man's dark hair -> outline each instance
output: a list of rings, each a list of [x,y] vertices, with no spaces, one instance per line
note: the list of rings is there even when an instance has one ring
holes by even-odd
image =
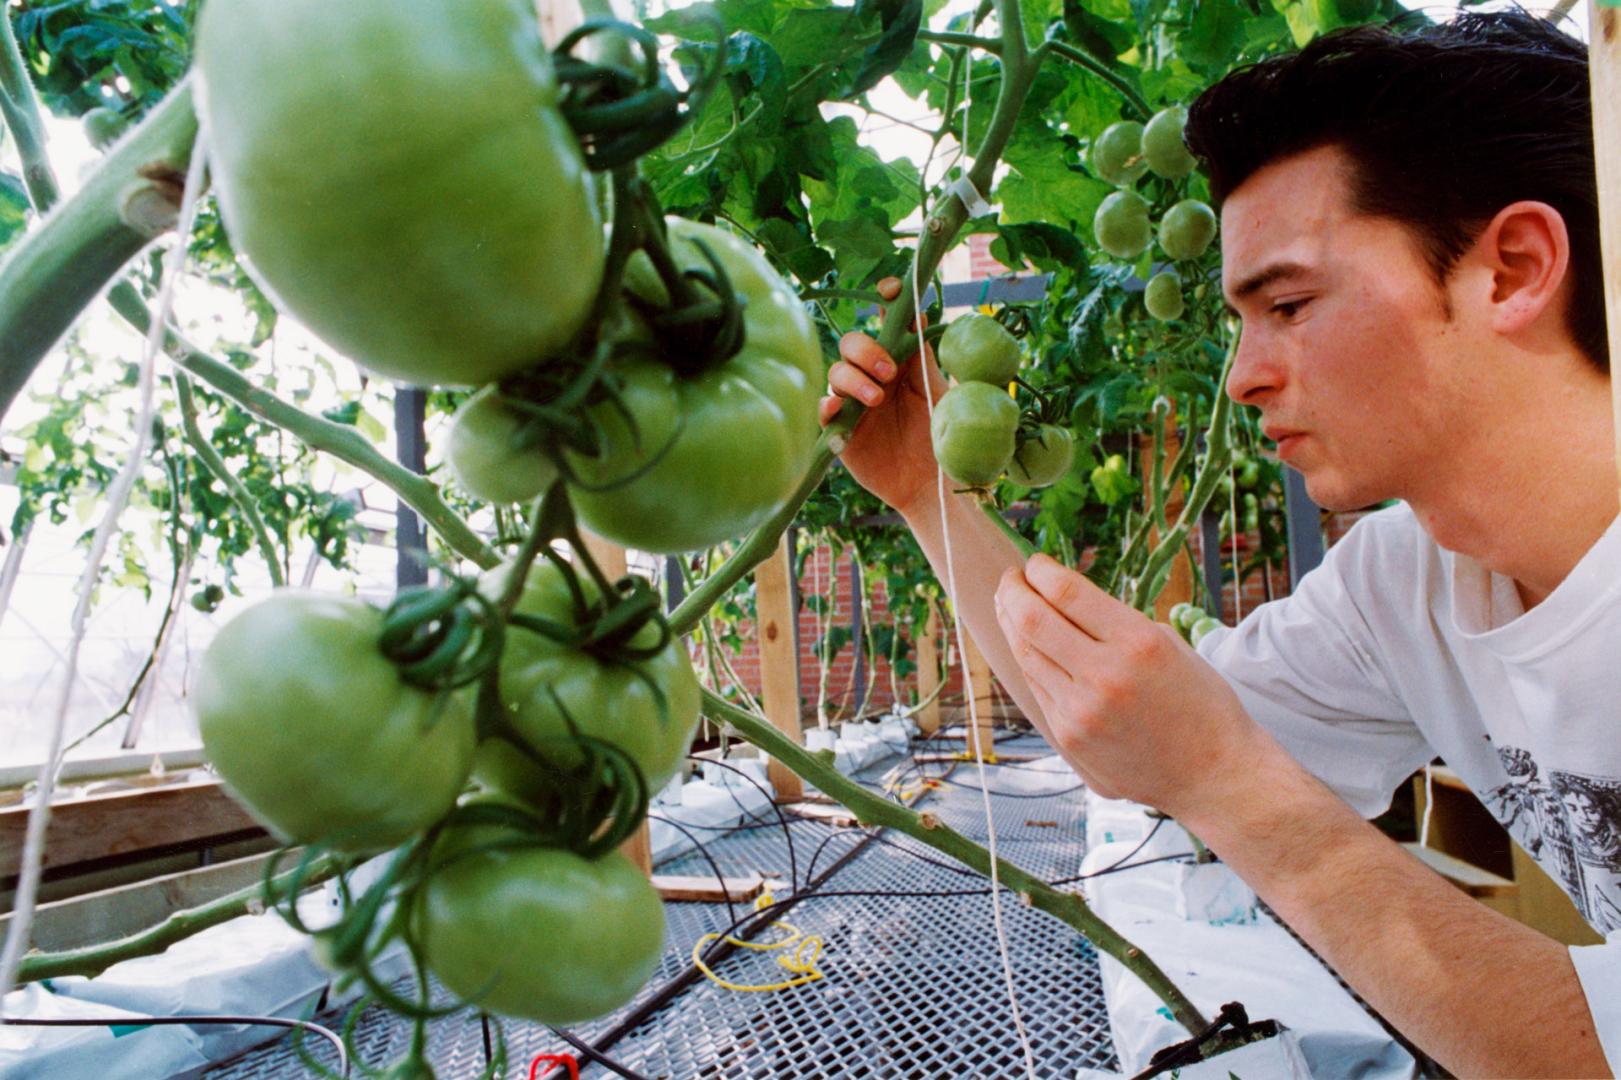
[[[1319,37],[1300,51],[1236,71],[1206,91],[1191,107],[1184,139],[1203,162],[1218,202],[1257,171],[1283,158],[1325,146],[1341,147],[1352,161],[1351,199],[1356,210],[1402,223],[1411,230],[1438,281],[1444,281],[1457,261],[1501,208],[1520,200],[1542,201],[1561,213],[1570,237],[1572,290],[1567,323],[1578,347],[1602,371],[1608,367],[1587,50],[1585,44],[1524,11],[1463,14],[1454,21],[1409,32],[1366,26]]]

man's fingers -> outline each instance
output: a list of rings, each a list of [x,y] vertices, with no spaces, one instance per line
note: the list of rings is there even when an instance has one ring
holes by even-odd
[[[842,361],[833,365],[828,374],[828,384],[835,394],[854,399],[870,407],[878,405],[883,401],[884,393],[882,386],[866,373],[855,365]]]
[[[876,292],[886,301],[892,301],[900,295],[903,283],[899,277],[891,276],[881,279],[876,286]]]
[[[830,395],[821,399],[819,403],[819,424],[824,427],[831,423],[842,409],[845,399],[836,395]]]
[[[840,339],[840,354],[843,362],[853,365],[880,384],[891,382],[899,369],[891,356],[872,337],[857,331],[851,331]]]
[[[1099,641],[1106,641],[1133,630],[1143,621],[1141,616],[1094,585],[1081,574],[1069,569],[1045,554],[1036,554],[1025,565],[1023,577],[1030,587],[1071,623]]]
[[[1054,663],[1055,677],[1063,680],[1058,685],[1072,681],[1067,671],[1085,666],[1078,654],[1096,646],[1096,641],[1054,609],[1048,601],[1031,587],[1017,569],[1011,569],[1004,574],[995,596],[997,614],[1010,646],[1023,664],[1023,651],[1032,648]]]

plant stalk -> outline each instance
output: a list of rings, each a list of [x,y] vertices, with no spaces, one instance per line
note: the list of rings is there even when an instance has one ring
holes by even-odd
[[[440,534],[446,544],[463,557],[487,570],[500,563],[500,558],[441,498],[437,484],[387,459],[357,429],[310,414],[255,383],[229,365],[203,352],[170,329],[164,346],[177,364],[255,415],[295,435],[313,449],[324,451],[372,476],[390,488]],[[109,293],[109,302],[128,323],[144,333],[150,325],[152,314],[133,287],[122,282]]]
[[[155,238],[173,226],[181,186],[197,131],[189,82],[183,82],[127,136],[119,142],[79,192],[51,212],[40,225],[24,234],[0,264],[0,418],[4,415],[48,352],[120,270]]]

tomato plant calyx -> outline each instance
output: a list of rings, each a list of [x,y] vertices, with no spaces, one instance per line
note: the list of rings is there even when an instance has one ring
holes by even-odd
[[[701,111],[724,73],[728,49],[725,26],[714,12],[694,8],[684,13],[689,22],[707,29],[715,40],[711,61],[686,90],[677,90],[667,77],[658,56],[658,38],[639,26],[609,19],[588,20],[564,37],[553,50],[553,61],[562,96],[558,107],[579,140],[588,168],[601,172],[625,166],[664,143]],[[642,54],[638,72],[632,72],[616,64],[587,61],[571,54],[575,46],[604,31],[626,37]]]
[[[402,590],[385,612],[379,646],[384,656],[398,666],[402,679],[425,690],[449,691],[468,685],[482,677],[498,660],[503,645],[501,621],[491,602],[477,591],[476,582],[458,578],[447,586],[421,586]]]

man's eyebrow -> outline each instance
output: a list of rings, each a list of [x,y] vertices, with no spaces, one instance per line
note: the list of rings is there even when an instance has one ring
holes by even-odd
[[[1269,265],[1240,281],[1232,290],[1233,301],[1245,299],[1275,281],[1285,278],[1303,275],[1309,272],[1309,267],[1302,263],[1293,261],[1282,261]],[[1232,311],[1230,303],[1227,310]]]

